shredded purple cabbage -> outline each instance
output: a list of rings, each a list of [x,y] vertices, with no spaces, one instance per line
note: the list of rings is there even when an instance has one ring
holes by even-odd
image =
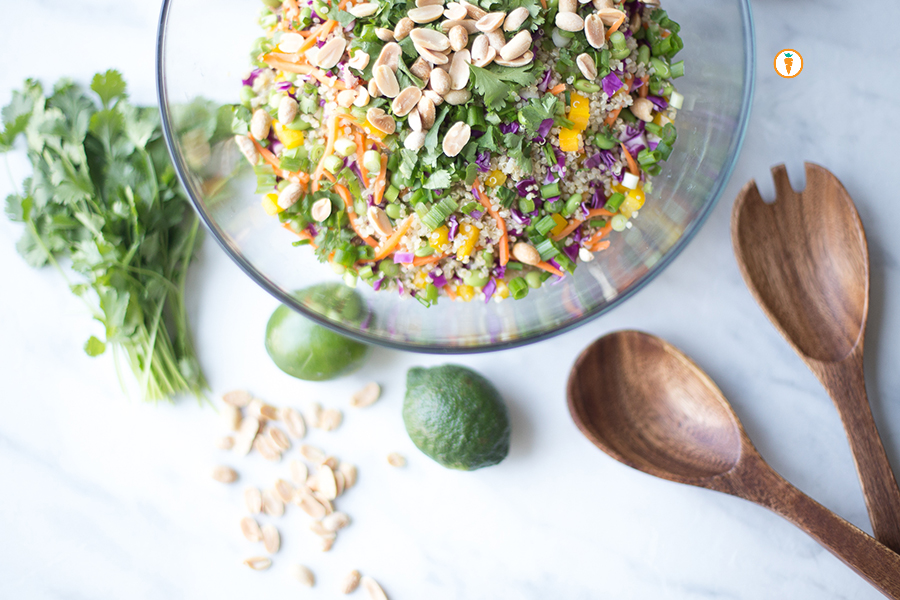
[[[410,252],[395,252],[393,259],[394,263],[401,264],[409,264],[413,262],[414,258],[414,254]]]
[[[496,281],[492,277],[482,290],[485,296],[485,303],[488,303],[490,300],[497,287]]]
[[[589,213],[589,209],[586,202],[582,202],[580,206],[583,213],[585,219],[587,218]]]
[[[580,225],[569,235],[571,235],[574,243],[579,244],[585,238],[585,234],[582,229],[582,225]]]
[[[316,237],[317,235],[317,230],[314,225],[310,224],[306,226],[306,230],[312,237]]]
[[[475,210],[470,213],[470,215],[472,218],[477,220],[482,218],[484,214],[483,212],[478,210]]]
[[[492,274],[496,277],[501,279],[506,276],[505,275],[506,271],[506,267],[505,266],[501,266],[497,265],[499,266],[494,267],[492,271]]]
[[[546,262],[554,267],[560,270],[561,271],[562,270],[560,264],[554,259],[550,259]]]
[[[404,294],[404,287],[402,282],[398,282],[398,295],[403,296]]]
[[[517,192],[520,197],[525,197],[529,192],[529,188],[537,185],[535,180],[532,176],[516,183],[516,188]]]
[[[531,224],[531,219],[527,217],[516,208],[511,208],[510,210],[512,218],[520,225],[527,226]]]
[[[471,139],[477,139],[486,134],[484,133],[486,132],[478,130],[472,129],[470,131],[470,135]]]
[[[509,123],[501,123],[498,127],[502,134],[507,134],[511,133],[516,134],[520,131],[520,124],[516,121]]]
[[[658,141],[651,141],[650,140],[649,145],[650,150],[656,150],[657,147],[659,143]]]
[[[252,86],[258,76],[263,72],[264,68],[259,68],[252,70],[246,79],[242,80],[243,85],[248,86]]]
[[[608,150],[602,150],[600,153],[603,163],[608,167],[612,166],[616,161],[616,159],[612,152]]]
[[[432,283],[439,288],[445,286],[447,283],[447,279],[443,274],[439,275],[434,275],[432,272],[431,277]]]
[[[373,290],[375,291],[379,291],[384,280],[384,277],[380,279],[376,280],[373,285]]]
[[[664,110],[668,108],[668,102],[664,99],[658,96],[648,95],[647,98],[650,101],[660,110]]]
[[[552,69],[547,69],[542,78],[537,87],[540,92],[545,93],[548,89],[552,73]]]
[[[475,161],[478,168],[478,171],[483,173],[490,171],[490,165],[491,155],[489,151],[485,150],[476,155],[476,159]]]
[[[614,72],[610,72],[602,81],[602,86],[605,93],[610,97],[614,95],[618,90],[622,88],[624,84]]]
[[[599,167],[601,163],[601,156],[599,152],[586,159],[583,164],[584,168],[589,169],[593,169]]]
[[[569,259],[575,261],[578,255],[579,249],[579,244],[573,244],[563,248],[563,252]]]
[[[605,197],[602,192],[600,187],[595,187],[591,199],[591,208],[594,209],[601,208],[605,203]]]
[[[451,241],[455,238],[459,230],[459,225],[458,220],[455,214],[450,217],[448,221],[449,225],[448,240]]]
[[[538,136],[542,138],[546,138],[549,134],[554,122],[554,119],[546,119],[541,122],[538,128],[537,132]]]

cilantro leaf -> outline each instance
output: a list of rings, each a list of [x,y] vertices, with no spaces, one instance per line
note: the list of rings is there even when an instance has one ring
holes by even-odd
[[[491,110],[501,110],[505,105],[506,100],[512,88],[493,72],[469,63],[469,67],[472,77],[472,83],[476,92],[482,96],[486,107]]]
[[[444,169],[433,172],[423,186],[424,189],[432,190],[445,189],[451,184],[451,172],[445,169]]]
[[[337,9],[334,13],[329,15],[329,17],[337,21],[341,26],[346,27],[355,21],[356,17],[350,13],[341,9]]]
[[[398,62],[398,81],[401,89],[412,86],[418,87],[420,89],[425,88],[425,82],[421,79],[411,73],[401,56]]]
[[[111,69],[102,74],[99,73],[94,76],[91,83],[91,89],[99,96],[104,107],[109,107],[114,100],[124,99],[126,96],[126,85],[120,73],[116,70]]]
[[[529,133],[534,134],[540,126],[541,122],[547,119],[553,119],[556,114],[556,108],[558,99],[555,95],[547,94],[540,98],[532,98],[526,106],[521,109],[520,113],[526,129]]]
[[[1,113],[4,128],[0,135],[0,153],[6,152],[11,149],[15,139],[18,135],[24,132],[29,122],[34,109],[36,96],[43,98],[42,89],[39,83],[29,79],[25,84],[25,91],[14,91],[10,104],[3,108]]]

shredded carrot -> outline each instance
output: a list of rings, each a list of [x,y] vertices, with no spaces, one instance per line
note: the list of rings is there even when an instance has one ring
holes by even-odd
[[[621,107],[612,111],[604,121],[605,125],[613,125],[621,112],[622,108]]]
[[[533,266],[556,275],[560,277],[564,277],[564,273],[550,264],[546,262],[540,262]]]
[[[364,126],[357,121],[351,114],[345,113],[339,113],[336,115],[339,120],[343,120],[360,130],[364,134],[368,134]],[[373,137],[368,137],[367,141],[370,141],[380,148],[384,149],[386,147],[384,142]]]
[[[382,198],[387,184],[386,180],[387,166],[388,161],[387,156],[383,154],[381,157],[381,167],[373,188],[374,198],[374,204],[381,204]]]
[[[663,30],[660,35],[663,39],[664,39],[670,36],[671,34],[671,32],[667,30]]]
[[[413,266],[421,266],[438,262],[439,261],[447,256],[446,254],[440,255],[435,254],[435,255],[424,257],[415,257],[413,261]]]
[[[548,10],[548,6],[546,0],[540,0],[541,2],[541,4],[544,10]]]
[[[346,85],[341,81],[336,79],[333,81],[321,70],[305,64],[298,64],[281,59],[279,56],[290,56],[277,53],[271,53],[263,56],[262,61],[274,68],[287,72],[308,75],[313,77],[325,85],[340,90],[346,89]]]
[[[339,10],[345,10],[345,8],[348,2],[348,0],[341,0],[338,5]]]
[[[258,141],[251,137],[249,138],[252,142],[263,159],[275,169],[280,170],[280,163],[275,155],[268,149],[262,146]]]
[[[334,188],[341,197],[344,202],[349,220],[352,228],[363,241],[368,245],[372,247],[377,247],[378,243],[373,239],[360,233],[357,223],[357,216],[353,208],[353,202],[352,197],[348,189],[343,185],[335,183]],[[325,170],[324,174],[331,182],[336,182],[335,176]]]
[[[324,39],[338,23],[336,20],[328,19],[323,25],[320,29],[317,35],[318,39]]]
[[[590,238],[584,245],[589,248],[594,246],[606,235],[612,230],[612,226],[610,222],[606,226],[601,229]]]
[[[312,176],[312,187],[313,191],[318,191],[318,183],[325,169],[325,159],[333,153],[335,138],[336,140],[337,119],[332,116],[328,121],[327,128],[326,146],[325,151]]]
[[[618,30],[620,26],[624,23],[626,16],[623,11],[622,16],[617,19],[609,28],[606,33],[607,41],[613,32]]]
[[[622,149],[628,165],[629,171],[634,175],[639,175],[639,171],[638,166],[634,159],[623,143],[620,143]]]
[[[455,301],[457,297],[457,296],[453,287],[454,286],[444,285],[443,289],[445,293],[450,299],[451,301]]]
[[[324,23],[314,30],[313,29],[311,33],[306,42],[297,50],[297,54],[301,54],[314,46],[320,33],[322,32],[329,23],[332,23],[331,27],[333,27],[333,21],[328,20]],[[330,31],[330,28],[327,30]]]
[[[566,87],[566,84],[562,83],[560,83],[553,87],[548,90],[549,93],[553,95],[557,95],[565,91]]]
[[[581,217],[581,216],[570,218],[568,221],[568,225],[558,234],[551,237],[555,241],[560,241],[570,234],[588,219],[597,216],[612,216],[614,214],[602,208],[588,210],[587,217]]]
[[[648,94],[649,90],[648,81],[649,83],[649,77],[650,76],[646,75],[640,78],[643,84],[639,89],[639,96],[642,98],[646,98]]]
[[[276,156],[266,148],[260,145],[256,140],[251,137],[251,140],[266,163],[272,166],[276,174],[280,176],[284,179],[299,183],[305,187],[309,180],[309,175],[302,172],[292,172],[280,169],[280,164]]]
[[[369,182],[367,170],[363,164],[364,144],[364,139],[362,133],[359,131],[355,131],[355,140],[357,148],[356,152],[357,166],[359,170],[364,188],[368,188]]]
[[[384,246],[376,252],[374,259],[360,262],[372,262],[382,260],[391,254],[397,246],[401,239],[412,225],[413,215],[409,215],[406,219],[397,226],[391,236],[384,242]]]
[[[590,248],[591,252],[598,252],[607,249],[610,245],[610,240],[605,240],[599,242]]]
[[[499,244],[499,257],[501,266],[505,266],[509,260],[509,242],[508,233],[504,219],[492,207],[490,203],[483,195],[480,182],[477,177],[473,184],[473,189],[476,197],[485,208],[490,215],[494,218],[501,233]]]

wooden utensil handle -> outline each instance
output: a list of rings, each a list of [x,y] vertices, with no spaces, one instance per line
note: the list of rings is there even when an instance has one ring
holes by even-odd
[[[853,457],[859,476],[874,534],[878,540],[896,552],[900,552],[900,491],[877,429],[867,397],[860,344],[850,356],[838,363],[820,363],[812,368],[830,394],[839,413],[849,440]]]
[[[753,484],[742,496],[762,505],[782,516],[806,532],[885,595],[894,600],[900,600],[900,556],[884,545],[815,501],[785,480],[760,459],[756,467],[762,475],[757,475]]]

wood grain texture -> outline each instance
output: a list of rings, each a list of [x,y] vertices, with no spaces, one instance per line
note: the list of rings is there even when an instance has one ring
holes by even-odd
[[[889,598],[900,600],[900,556],[802,493],[779,475],[759,455],[721,391],[705,373],[676,348],[655,336],[635,331],[619,331],[594,341],[577,359],[567,385],[568,407],[577,426],[596,446],[619,461],[648,474],[737,496],[768,508],[800,527]]]
[[[875,536],[894,551],[900,551],[900,491],[881,441],[866,394],[863,366],[863,349],[869,297],[869,259],[864,229],[853,201],[838,179],[822,166],[806,163],[806,188],[800,193],[793,190],[783,164],[772,168],[777,200],[771,205],[763,201],[754,181],[749,182],[737,197],[732,214],[732,239],[737,260],[744,279],[762,309],[826,388],[835,403],[847,433]]]

